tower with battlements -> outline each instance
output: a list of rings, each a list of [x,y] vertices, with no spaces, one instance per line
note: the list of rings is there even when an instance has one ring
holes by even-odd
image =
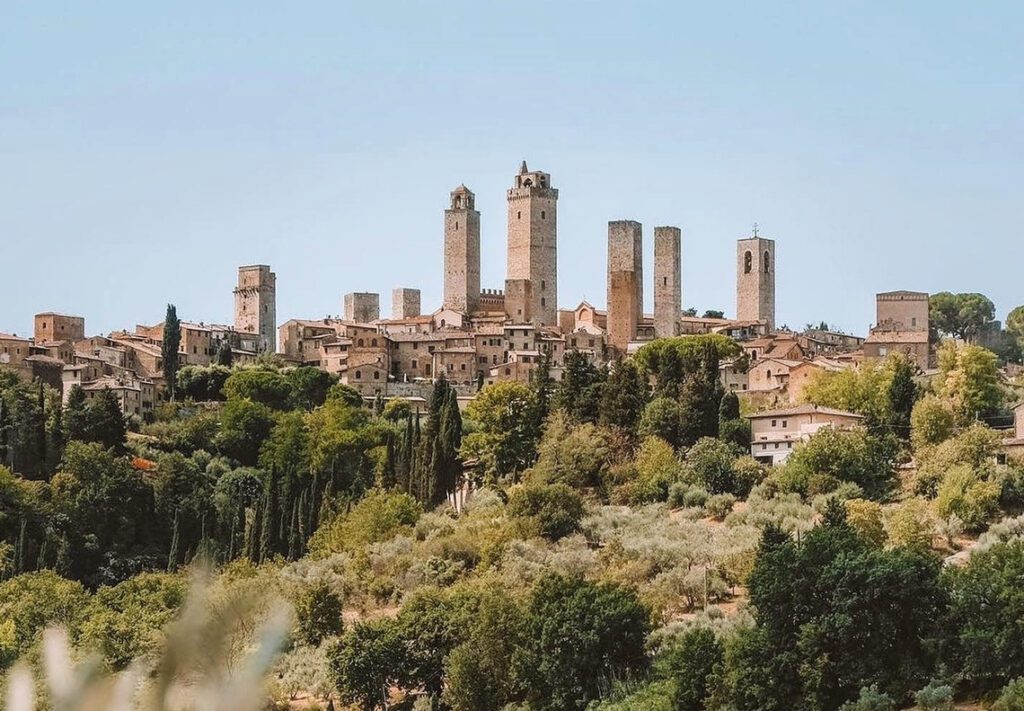
[[[250,265],[238,267],[238,284],[234,291],[235,301],[235,328],[240,331],[259,334],[258,347],[260,352],[276,352],[277,331],[276,322],[276,275],[268,265]]]
[[[444,270],[443,307],[469,314],[478,309],[481,290],[480,281],[480,214],[475,208],[475,195],[464,185],[460,185],[450,193],[450,205],[444,214]]]
[[[510,290],[525,299],[525,307],[516,307],[520,315],[507,308],[508,315],[515,320],[528,321],[537,325],[557,326],[557,208],[558,190],[552,188],[549,174],[538,171],[530,171],[524,160],[507,195],[508,217],[508,241],[506,299]]]
[[[756,224],[751,237],[737,240],[737,298],[736,319],[743,321],[766,321],[769,332],[775,330],[775,240],[759,237]]]
[[[654,325],[656,337],[671,337],[679,334],[679,322],[682,306],[681,267],[681,231],[677,226],[654,227]]]

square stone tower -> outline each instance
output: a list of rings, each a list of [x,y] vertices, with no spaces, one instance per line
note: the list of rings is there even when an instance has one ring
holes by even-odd
[[[450,193],[450,206],[444,213],[444,276],[443,307],[466,313],[478,310],[480,291],[480,214],[475,208],[475,195],[464,185],[460,185]]]
[[[529,171],[524,160],[511,188],[507,192],[508,227],[507,281],[529,280],[530,321],[536,325],[557,326],[557,206],[558,190],[551,187],[549,174],[538,171]]]
[[[392,319],[398,320],[416,317],[421,315],[421,293],[419,289],[407,288],[395,288],[392,292]]]
[[[752,237],[737,240],[737,302],[736,319],[741,320],[761,320],[766,322],[769,332],[774,331],[775,325],[775,241],[758,236],[756,224]]]
[[[671,337],[679,334],[679,322],[682,306],[681,267],[681,230],[677,227],[666,226],[654,228],[654,324],[656,337]]]
[[[370,323],[380,318],[380,301],[378,293],[360,292],[344,294],[344,307],[343,316],[344,320],[359,323]]]
[[[234,291],[235,301],[235,328],[240,331],[259,334],[258,348],[260,352],[276,352],[277,338],[276,315],[276,274],[271,271],[269,265],[247,265],[238,268],[238,284]]]
[[[636,337],[637,327],[643,316],[643,274],[642,223],[630,220],[608,222],[608,276],[607,307],[609,340],[614,347],[624,352],[629,342]]]
[[[58,341],[78,341],[85,339],[85,321],[84,317],[66,315],[52,312],[47,312],[34,315],[34,338],[36,345]]]

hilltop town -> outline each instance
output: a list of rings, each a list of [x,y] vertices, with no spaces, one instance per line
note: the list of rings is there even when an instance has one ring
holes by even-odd
[[[559,308],[557,210],[559,194],[547,172],[530,170],[524,160],[507,192],[507,276],[502,288],[481,288],[480,212],[475,208],[475,194],[463,184],[452,190],[443,217],[443,303],[425,314],[419,288],[397,287],[391,291],[391,315],[382,314],[380,292],[345,293],[342,316],[319,319],[291,318],[278,325],[276,275],[269,265],[241,265],[234,294],[234,324],[227,325],[188,320],[180,322],[179,366],[208,366],[219,360],[245,366],[271,353],[283,364],[320,368],[371,401],[377,397],[425,403],[433,382],[443,376],[466,402],[485,385],[506,381],[530,383],[541,366],[555,382],[561,380],[565,353],[575,351],[604,366],[657,338],[718,333],[741,343],[744,356],[719,363],[723,388],[747,395],[757,410],[801,403],[804,384],[816,373],[844,370],[897,353],[905,354],[925,374],[935,365],[935,337],[929,321],[929,294],[901,289],[876,295],[876,323],[864,337],[812,326],[800,332],[776,326],[776,241],[754,233],[736,240],[735,316],[684,308],[682,285],[682,229],[677,226],[654,226],[653,313],[644,313],[643,225],[633,220],[609,221],[607,241],[607,309],[599,309],[584,300],[573,308]],[[67,395],[76,384],[91,398],[105,389],[115,393],[125,415],[146,422],[168,388],[164,378],[161,343],[165,324],[141,325],[103,335],[87,335],[84,316],[44,312],[35,315],[32,338],[0,333],[0,366],[42,381]]]

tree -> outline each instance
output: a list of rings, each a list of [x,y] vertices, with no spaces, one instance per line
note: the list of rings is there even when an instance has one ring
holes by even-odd
[[[724,660],[724,648],[711,630],[704,628],[694,628],[682,635],[669,651],[667,663],[672,677],[676,680],[676,689],[673,701],[675,711],[702,711],[706,708],[710,693],[710,683],[712,675]]]
[[[343,702],[358,705],[364,711],[374,711],[386,707],[390,688],[397,682],[404,663],[404,649],[394,620],[383,618],[358,623],[330,650],[329,657],[335,681]]]
[[[946,574],[951,598],[950,619],[956,622],[956,640],[948,652],[950,668],[958,670],[958,681],[966,690],[977,693],[996,690],[1024,675],[1024,628],[1019,624],[1024,617],[1024,598],[1020,593],[1020,581],[1024,573],[1024,540],[1016,539],[973,553],[963,568],[950,567]]]
[[[232,348],[228,340],[221,341],[217,354],[217,360],[215,364],[229,368],[233,365],[234,356]]]
[[[677,400],[667,397],[657,397],[649,402],[645,408],[640,420],[638,431],[640,437],[657,437],[669,443],[675,448],[681,447],[684,439],[683,424],[684,413],[682,407]]]
[[[827,427],[819,430],[808,440],[797,445],[787,461],[779,481],[784,490],[808,494],[828,493],[843,481],[857,484],[869,498],[880,498],[887,494],[894,482],[897,447],[892,436],[873,436],[862,430],[845,431]]]
[[[625,432],[631,437],[635,435],[636,429],[649,397],[649,387],[631,360],[623,360],[614,366],[603,388],[600,417],[601,425],[615,427]]]
[[[260,367],[236,369],[224,383],[224,392],[230,400],[241,400],[246,399],[264,405],[273,410],[285,410],[289,409],[296,394],[296,388],[290,379],[276,370]]]
[[[584,513],[584,506],[582,498],[575,490],[563,484],[550,485],[525,485],[514,488],[509,499],[507,510],[508,515],[528,522],[539,535],[552,541],[556,541],[579,530]]]
[[[477,458],[483,471],[491,477],[506,477],[526,469],[534,460],[539,434],[536,417],[536,395],[525,385],[509,381],[486,386],[468,406],[466,416],[479,428],[464,437],[460,452],[463,459]]]
[[[556,411],[549,419],[537,451],[538,460],[529,474],[529,481],[536,483],[563,483],[576,488],[601,487],[611,455],[611,445],[607,431],[590,423],[576,424],[562,411]]]
[[[260,451],[265,440],[270,436],[274,423],[274,416],[270,409],[262,404],[248,400],[235,399],[228,402],[221,411],[221,425],[217,440],[218,446],[222,452],[247,466],[253,466],[257,464]]]
[[[189,365],[178,370],[176,396],[197,401],[222,401],[226,398],[223,392],[225,383],[231,374],[231,368],[218,364],[205,367]]]
[[[282,543],[280,534],[281,524],[280,483],[276,467],[271,467],[269,474],[265,482],[264,497],[262,504],[261,536],[259,547],[259,558],[261,562],[270,560],[276,555],[282,552]]]
[[[889,415],[889,424],[897,436],[904,440],[909,439],[911,432],[911,423],[912,413],[918,397],[918,388],[914,379],[918,369],[909,359],[901,354],[894,354],[887,359],[886,366],[889,379],[886,395]]]
[[[179,367],[180,357],[179,353],[181,337],[180,321],[177,316],[175,304],[168,304],[166,310],[161,347],[161,354],[163,365],[163,373],[166,386],[169,390],[171,400],[175,400],[176,394],[177,374]]]
[[[310,410],[325,403],[331,389],[337,381],[337,377],[315,367],[303,366],[286,371],[286,377],[293,389],[292,401],[293,407]]]
[[[683,471],[683,478],[690,483],[699,485],[711,494],[731,493],[734,489],[733,463],[735,458],[731,449],[725,442],[709,437],[700,438],[686,453],[686,465]]]
[[[724,319],[724,311],[719,310],[707,309],[703,314],[702,318],[709,319]]]
[[[575,577],[548,574],[539,581],[532,596],[524,623],[525,644],[515,651],[512,666],[519,693],[530,706],[541,711],[580,711],[591,700],[599,697],[615,678],[624,678],[644,671],[648,662],[644,649],[645,638],[650,628],[649,614],[633,592],[609,583],[595,583]]]
[[[952,406],[947,402],[932,394],[927,394],[915,404],[911,414],[911,441],[915,452],[919,452],[928,447],[938,444],[952,436],[955,425],[955,417]]]
[[[955,514],[963,523],[968,531],[981,531],[998,510],[1000,488],[995,482],[987,480],[980,476],[968,465],[960,464],[946,471],[938,488],[935,504],[937,512],[943,520]]]
[[[994,322],[995,308],[991,300],[979,293],[959,293],[941,292],[929,297],[929,318],[932,325],[941,333],[972,343]]]
[[[605,380],[605,373],[596,367],[588,355],[576,350],[566,352],[563,361],[563,375],[558,387],[554,405],[565,411],[574,421],[595,423],[599,419],[603,385]]]
[[[318,528],[309,543],[310,552],[316,556],[324,556],[344,551],[355,551],[368,544],[386,540],[402,532],[410,532],[422,513],[422,506],[408,494],[374,490],[369,493],[345,515],[336,517]]]
[[[84,440],[96,442],[107,448],[119,453],[124,452],[127,435],[127,428],[121,406],[116,397],[108,387],[97,394],[86,410]]]
[[[997,359],[993,353],[979,346],[964,345],[948,342],[943,344],[938,353],[939,373],[936,383],[937,394],[950,403],[958,425],[965,426],[980,418],[994,413],[1004,402],[1005,395],[1000,385]]]
[[[39,639],[43,630],[50,626],[62,626],[73,635],[77,634],[83,615],[87,608],[88,594],[80,583],[64,579],[53,571],[40,571],[17,576],[0,584],[0,620],[11,620],[14,624],[16,649],[19,656],[27,652],[30,646]]]
[[[298,618],[300,635],[308,644],[316,646],[329,637],[341,635],[343,630],[342,611],[342,599],[324,582],[318,582],[301,591],[295,605],[296,614]]]

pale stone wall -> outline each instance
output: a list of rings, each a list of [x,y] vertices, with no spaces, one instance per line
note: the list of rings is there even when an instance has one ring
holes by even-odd
[[[736,319],[742,321],[751,321],[762,320],[767,322],[769,332],[775,329],[775,274],[776,268],[774,240],[755,237],[739,240],[737,244],[737,306]]]
[[[669,337],[679,335],[679,319],[682,308],[681,263],[681,231],[678,227],[664,226],[654,228],[654,328],[657,337]]]
[[[609,305],[607,321],[607,330],[609,344],[625,354],[629,342],[634,339],[637,330],[636,305],[636,299],[637,293],[636,284],[638,276],[635,271],[615,271],[609,275]]]
[[[380,318],[380,303],[379,294],[367,292],[352,292],[344,295],[344,320],[359,323],[370,323]]]
[[[550,187],[550,176],[542,172],[528,170],[524,161],[512,188],[507,192],[508,226],[507,280],[527,280],[531,282],[529,293],[531,322],[551,326],[557,325],[557,206],[558,191]],[[506,300],[509,295],[506,286]]]
[[[68,340],[73,341],[85,339],[85,321],[83,317],[66,315],[49,312],[34,315],[34,339],[37,345],[55,341]]]
[[[276,352],[277,344],[276,301],[276,276],[267,265],[250,265],[238,267],[238,285],[234,291],[235,299],[235,316],[234,323],[236,330],[258,334],[260,338],[258,348],[260,352]]]
[[[876,294],[876,327],[889,330],[910,331],[929,331],[929,294],[921,292],[896,291]]]
[[[419,289],[407,288],[394,288],[392,294],[392,318],[397,320],[404,319],[413,318],[421,315],[421,293]]]
[[[518,279],[507,279],[505,283],[504,305],[507,316],[515,323],[532,323],[534,301],[532,297],[532,289],[533,283],[528,279],[522,278]]]
[[[467,313],[478,310],[480,291],[480,214],[475,208],[475,195],[464,186],[460,186],[450,194],[450,207],[444,211],[444,278],[443,307]]]
[[[608,222],[608,306],[609,315],[615,307],[612,288],[612,273],[630,271],[635,274],[633,281],[635,294],[630,298],[633,317],[637,324],[643,317],[643,278],[642,227],[641,223],[630,220]]]

